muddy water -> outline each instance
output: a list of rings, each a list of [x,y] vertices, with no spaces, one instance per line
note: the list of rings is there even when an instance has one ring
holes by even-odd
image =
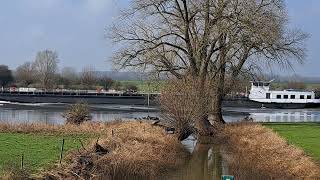
[[[183,142],[184,144],[191,154],[191,156],[184,166],[177,170],[171,172],[158,179],[177,180],[208,180],[221,179],[221,175],[229,175],[228,165],[222,155],[222,149],[219,145],[211,144],[197,144],[193,138],[189,138]]]

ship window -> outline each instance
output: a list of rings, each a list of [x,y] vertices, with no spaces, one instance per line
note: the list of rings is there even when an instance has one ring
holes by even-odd
[[[258,83],[257,82],[253,82],[253,84],[254,86],[258,86]]]
[[[276,97],[277,99],[281,99],[281,95],[277,95]]]
[[[284,99],[288,99],[288,95],[284,95]]]
[[[304,95],[300,95],[300,99],[304,99]]]
[[[311,99],[311,95],[307,95],[307,99]]]
[[[291,99],[295,99],[295,95],[291,95],[290,98]]]
[[[270,93],[266,93],[266,99],[270,99]]]

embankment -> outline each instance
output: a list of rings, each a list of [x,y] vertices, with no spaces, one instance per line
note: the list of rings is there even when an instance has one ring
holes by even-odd
[[[292,145],[288,144],[286,140],[281,137],[270,129],[259,124],[249,123],[240,123],[238,124],[230,124],[225,127],[222,137],[224,141],[224,155],[229,165],[229,171],[236,176],[236,179],[312,179],[320,178],[320,169],[318,164],[313,159],[306,155],[304,151]]]

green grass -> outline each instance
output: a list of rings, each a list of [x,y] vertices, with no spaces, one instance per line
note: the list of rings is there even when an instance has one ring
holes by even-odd
[[[131,84],[129,85],[134,85],[138,87],[138,91],[141,92],[151,92],[153,93],[160,92],[162,86],[164,85],[165,81],[136,81],[133,80],[129,81],[120,81],[122,85]]]
[[[33,171],[39,170],[40,168],[44,168],[48,167],[59,160],[60,156],[60,151],[62,143],[62,139],[65,139],[64,154],[74,148],[81,147],[79,140],[80,138],[84,143],[89,137],[82,135],[61,135],[33,134],[11,133],[0,133],[0,171],[7,163],[14,163],[21,164],[21,155],[24,154],[24,161],[25,167],[30,169]]]
[[[311,156],[315,159],[319,161],[320,159],[320,123],[274,123],[269,124],[263,124],[266,126],[272,129],[278,133],[278,134],[287,139],[288,143],[295,145],[303,149],[307,154]]]

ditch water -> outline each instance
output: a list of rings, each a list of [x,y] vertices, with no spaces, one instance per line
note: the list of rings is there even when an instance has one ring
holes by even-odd
[[[173,180],[208,180],[221,179],[221,175],[228,175],[229,173],[228,165],[225,159],[222,155],[220,145],[202,144],[196,144],[196,141],[191,137],[184,141],[183,142],[186,147],[187,147],[191,154],[190,158],[184,166],[179,169],[175,171],[171,172],[160,179]]]

